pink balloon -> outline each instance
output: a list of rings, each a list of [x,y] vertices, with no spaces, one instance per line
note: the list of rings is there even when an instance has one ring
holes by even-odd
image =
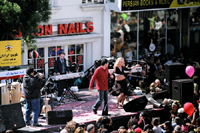
[[[192,66],[187,66],[185,72],[186,70],[186,74],[190,77],[192,77],[195,71],[194,67]]]
[[[186,104],[185,102],[183,109],[184,107],[184,112],[190,116],[192,116],[192,115],[194,111],[194,105],[192,103],[188,102]]]

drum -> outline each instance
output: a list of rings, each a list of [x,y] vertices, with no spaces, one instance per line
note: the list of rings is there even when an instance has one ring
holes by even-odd
[[[20,102],[21,94],[21,83],[17,82],[12,82],[11,85],[11,103],[19,103]]]
[[[10,104],[10,93],[7,85],[5,84],[7,83],[1,83],[0,86],[0,97],[1,95],[0,100],[0,104],[3,105]]]

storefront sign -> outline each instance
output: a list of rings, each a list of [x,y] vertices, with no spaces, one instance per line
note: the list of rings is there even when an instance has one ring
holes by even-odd
[[[194,6],[200,6],[200,1],[198,0],[122,0],[121,3],[121,11],[136,10],[146,10],[144,9],[149,10],[155,9],[170,8],[178,8]]]
[[[0,41],[0,47],[1,51],[0,56],[0,66],[12,66],[21,65],[21,40],[13,41],[7,40],[9,41]]]
[[[80,34],[81,32],[81,34],[85,33],[89,33],[93,31],[94,30],[93,23],[94,22],[87,22],[84,24],[81,22],[77,23],[73,23],[65,24],[58,24],[57,27],[58,35]],[[38,36],[43,36],[52,35],[53,30],[52,25],[40,25],[37,27],[38,33],[35,34]],[[19,34],[14,36],[17,38],[18,38],[22,36],[22,33],[20,32],[17,33]],[[35,35],[34,32],[33,35]]]
[[[21,70],[16,70],[10,71],[0,72],[0,80],[9,79],[13,79],[23,77],[26,73],[26,69],[19,69]]]

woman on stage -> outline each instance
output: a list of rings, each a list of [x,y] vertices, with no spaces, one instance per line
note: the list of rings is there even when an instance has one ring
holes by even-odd
[[[124,102],[124,101],[126,98],[128,94],[127,82],[125,76],[124,70],[131,70],[135,68],[141,66],[139,65],[138,64],[130,68],[126,68],[125,66],[124,59],[121,57],[119,57],[116,61],[114,65],[114,71],[113,71],[115,74],[115,80],[119,85],[120,83],[121,88],[120,91],[120,95],[118,97],[116,108],[119,108],[119,103],[121,100],[121,106],[123,106]]]

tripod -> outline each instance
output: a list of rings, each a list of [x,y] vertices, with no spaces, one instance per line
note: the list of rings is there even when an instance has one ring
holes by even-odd
[[[69,79],[68,82],[68,86],[67,89],[64,89],[63,94],[61,96],[60,102],[64,102],[62,101],[67,98],[68,93],[75,99],[79,101],[82,101],[79,99],[78,98],[74,93],[74,92],[70,90],[72,89],[70,89],[73,84],[75,80],[76,79],[78,78],[74,78],[74,79]],[[69,82],[71,80],[73,81]],[[69,97],[70,99],[70,96]]]

